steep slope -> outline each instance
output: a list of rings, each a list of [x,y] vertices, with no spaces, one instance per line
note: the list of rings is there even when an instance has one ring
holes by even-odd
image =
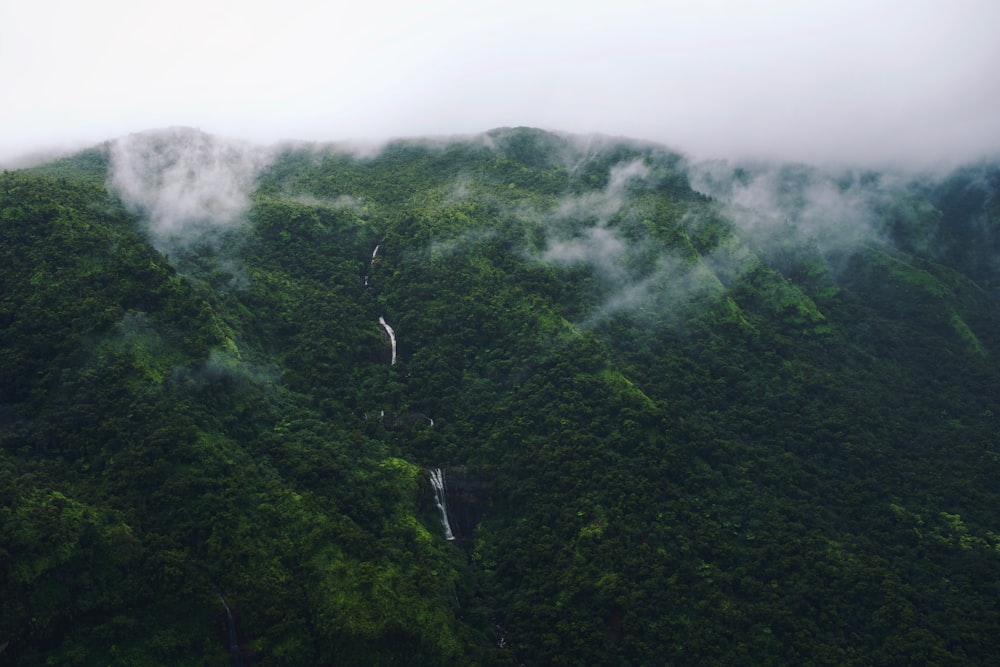
[[[454,620],[454,588],[461,559],[433,538],[414,512],[428,485],[418,468],[393,456],[384,445],[318,415],[311,397],[283,387],[280,369],[250,343],[243,347],[240,305],[179,275],[139,235],[134,221],[102,191],[22,174],[3,174],[4,319],[3,508],[0,512],[4,536],[3,657],[21,665],[53,660],[75,664],[220,664],[229,645],[224,599],[234,616],[240,662],[291,664],[328,663],[334,660],[369,664],[447,660],[473,661],[478,642]]]
[[[1000,542],[995,411],[1000,379],[994,240],[997,221],[995,168],[979,164],[942,179],[765,165],[693,165],[658,146],[517,128],[461,140],[395,142],[367,156],[325,146],[291,146],[264,152],[184,130],[131,137],[39,169],[2,175],[2,432],[4,586],[0,661],[155,664],[281,664],[762,664],[980,663],[995,655]],[[447,541],[429,479],[442,467],[455,539]]]

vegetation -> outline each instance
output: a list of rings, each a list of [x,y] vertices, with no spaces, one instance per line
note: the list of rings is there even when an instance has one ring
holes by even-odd
[[[559,136],[520,127],[449,142],[396,142],[367,157],[318,146],[284,148],[259,172],[239,220],[215,224],[211,203],[185,211],[170,237],[149,233],[157,202],[141,206],[116,189],[111,144],[0,179],[0,664],[157,665],[455,664],[506,665],[780,664],[984,664],[1000,653],[1000,494],[998,473],[1000,166],[971,164],[943,178],[821,173],[804,167],[693,165],[655,145]],[[460,539],[446,541],[429,480],[429,468],[444,468]],[[396,331],[396,363],[380,316]]]

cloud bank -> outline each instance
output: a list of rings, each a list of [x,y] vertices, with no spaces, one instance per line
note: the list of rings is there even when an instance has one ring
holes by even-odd
[[[700,159],[753,156],[805,162],[830,161],[875,165],[966,160],[1000,151],[1000,79],[994,74],[1000,58],[1000,4],[992,0],[842,0],[838,2],[788,3],[770,0],[677,2],[646,1],[543,3],[520,0],[330,3],[200,0],[148,3],[95,0],[85,3],[48,0],[0,3],[0,77],[5,99],[0,108],[0,159],[57,143],[92,144],[135,131],[181,124],[264,143],[287,139],[321,141],[478,133],[502,126],[531,126],[579,134],[596,133],[645,139],[676,147]]]
[[[876,180],[871,173],[852,171],[828,171],[802,165],[782,165],[770,163],[731,164],[724,161],[695,164],[689,174],[692,188],[713,197],[723,215],[735,225],[742,237],[763,248],[777,244],[794,228],[796,236],[812,241],[822,253],[829,253],[854,248],[864,243],[880,243],[884,241],[884,231],[879,222],[879,210],[903,190],[906,180],[900,175],[882,172]]]
[[[717,278],[702,262],[683,257],[681,253],[670,250],[649,234],[643,219],[649,213],[632,195],[657,186],[657,179],[644,158],[634,158],[611,166],[604,190],[563,198],[551,212],[532,214],[531,219],[541,221],[546,231],[546,242],[540,253],[540,261],[567,267],[584,267],[592,271],[596,279],[594,286],[600,300],[577,324],[586,328],[595,327],[616,314],[626,312],[635,317],[650,317],[661,321],[671,319],[697,296],[723,288]]]
[[[607,186],[602,191],[564,198],[549,217],[565,226],[576,227],[579,221],[588,221],[589,225],[568,236],[560,237],[559,232],[548,243],[542,254],[543,260],[563,264],[589,264],[608,279],[616,280],[621,278],[622,269],[620,261],[627,249],[626,244],[619,238],[616,230],[609,228],[608,224],[614,216],[620,212],[626,200],[626,186],[633,180],[640,181],[650,173],[642,159],[636,159],[627,163],[614,165],[611,169]]]
[[[187,128],[173,129],[129,135],[112,142],[109,188],[118,195],[129,209],[143,218],[153,242],[159,248],[186,243],[207,233],[219,231],[240,224],[250,204],[249,195],[260,172],[271,160],[271,151],[239,142],[212,136]]]

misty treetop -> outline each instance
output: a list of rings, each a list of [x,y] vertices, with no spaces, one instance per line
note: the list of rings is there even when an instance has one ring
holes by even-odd
[[[980,162],[941,175],[822,169],[801,165],[698,163],[654,144],[505,127],[475,137],[397,141],[375,148],[307,144],[255,147],[184,129],[141,133],[0,178],[0,664],[323,664],[642,665],[651,664],[984,664],[996,656],[1000,568],[998,473],[1000,165]]]

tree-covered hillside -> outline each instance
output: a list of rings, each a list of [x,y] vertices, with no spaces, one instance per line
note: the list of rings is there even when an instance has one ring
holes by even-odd
[[[801,165],[694,163],[657,145],[518,128],[461,139],[398,141],[368,152],[335,145],[248,146],[183,129],[133,135],[51,163],[0,176],[0,664],[168,665],[337,665],[985,664],[1000,654],[1000,445],[997,434],[1000,391],[1000,166],[976,163],[944,175],[823,170]],[[444,493],[432,482],[443,469]]]

